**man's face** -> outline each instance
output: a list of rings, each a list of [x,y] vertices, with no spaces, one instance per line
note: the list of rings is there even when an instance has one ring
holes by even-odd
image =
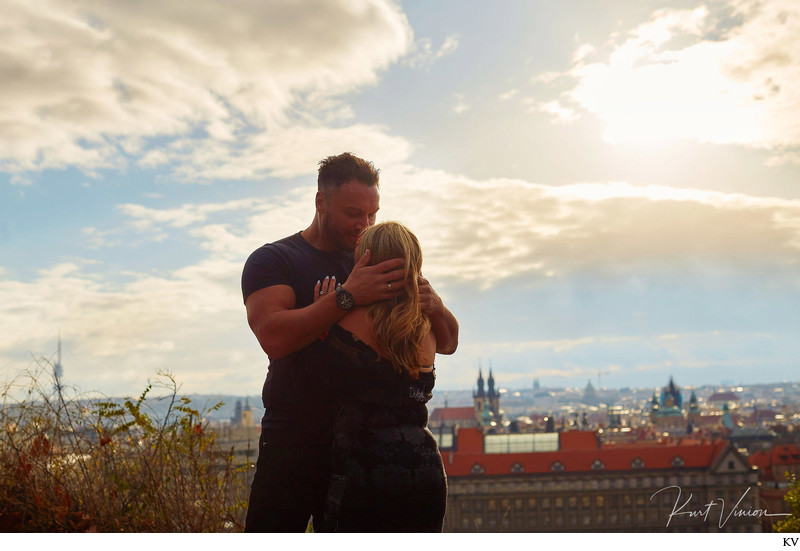
[[[377,186],[369,186],[361,183],[356,180],[352,180],[343,184],[337,189],[330,192],[327,196],[319,191],[317,195],[316,204],[324,233],[324,238],[337,250],[350,252],[354,250],[359,236],[363,230],[375,223],[376,214],[379,209],[379,194]]]

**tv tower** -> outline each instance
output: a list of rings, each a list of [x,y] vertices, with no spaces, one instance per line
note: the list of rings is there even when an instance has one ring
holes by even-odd
[[[53,372],[55,383],[56,390],[60,389],[61,385],[61,379],[63,375],[63,369],[61,361],[61,342],[60,331],[59,333],[57,355],[57,359],[53,367]]]

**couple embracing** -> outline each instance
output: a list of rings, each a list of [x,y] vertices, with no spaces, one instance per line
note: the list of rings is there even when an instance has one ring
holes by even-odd
[[[378,171],[367,161],[346,153],[320,161],[315,219],[307,229],[255,250],[246,262],[241,281],[249,325],[271,361],[261,397],[265,406],[256,472],[252,486],[245,531],[303,532],[311,515],[315,531],[369,532],[412,532],[441,531],[447,494],[446,478],[435,440],[427,428],[426,402],[432,397],[435,353],[452,354],[457,347],[458,322],[421,274],[422,254],[418,240],[405,226],[394,222],[374,224],[379,205]]]

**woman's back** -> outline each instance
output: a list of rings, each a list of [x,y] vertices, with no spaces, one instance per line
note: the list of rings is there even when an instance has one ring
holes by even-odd
[[[435,439],[427,428],[427,402],[431,397],[435,379],[434,368],[422,370],[415,380],[405,372],[398,372],[389,360],[383,358],[358,334],[344,326],[353,328],[366,337],[363,324],[354,316],[342,325],[334,325],[326,338],[326,346],[338,387],[339,411],[335,425],[332,453],[332,476],[323,526],[326,531],[359,532],[416,532],[441,531],[447,495],[446,477]]]
[[[356,307],[337,323],[342,327],[357,337],[368,346],[374,350],[379,351],[381,346],[375,341],[373,330],[373,325],[369,317],[369,310],[365,307]],[[420,352],[419,365],[415,367],[421,368],[425,371],[429,371],[434,364],[436,349],[436,341],[434,333],[429,330],[423,340]]]

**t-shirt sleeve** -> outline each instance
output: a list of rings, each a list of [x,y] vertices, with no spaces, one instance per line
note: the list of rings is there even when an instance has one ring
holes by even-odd
[[[292,280],[289,266],[285,258],[274,245],[265,245],[252,253],[245,264],[242,275],[242,286],[243,300],[247,299],[249,295],[258,290],[275,285],[291,285]]]

